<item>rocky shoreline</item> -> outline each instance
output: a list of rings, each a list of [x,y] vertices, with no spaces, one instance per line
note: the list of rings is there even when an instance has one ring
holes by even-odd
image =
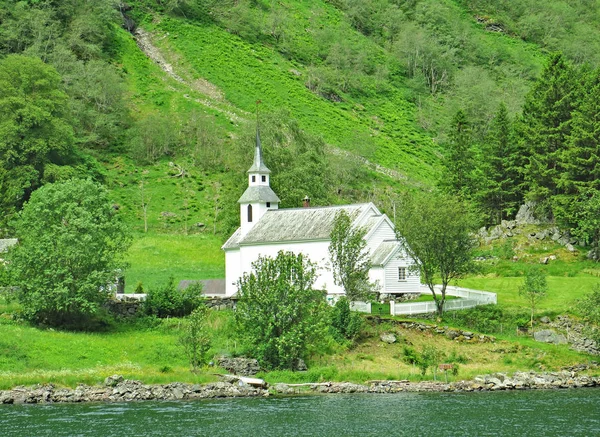
[[[102,402],[123,402],[152,400],[156,401],[169,400],[188,400],[242,397],[266,397],[272,395],[290,395],[319,393],[323,394],[344,393],[388,393],[411,392],[478,392],[508,390],[554,389],[567,389],[589,387],[600,387],[600,377],[578,375],[574,370],[542,373],[528,372],[517,372],[510,376],[501,373],[479,376],[470,381],[460,381],[448,383],[437,381],[411,382],[407,381],[371,381],[365,384],[341,382],[306,384],[287,384],[279,383],[266,388],[253,387],[238,381],[219,382],[206,384],[195,384],[173,383],[162,385],[147,385],[135,380],[126,380],[117,375],[107,378],[103,386],[94,386],[80,385],[74,389],[56,387],[52,385],[41,385],[30,387],[17,387],[10,390],[0,391],[0,404],[34,404],[57,403]]]

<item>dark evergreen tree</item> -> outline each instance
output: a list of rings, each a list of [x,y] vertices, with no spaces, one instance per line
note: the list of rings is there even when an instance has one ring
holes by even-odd
[[[561,193],[560,182],[561,174],[564,170],[562,157],[567,147],[567,141],[571,128],[571,119],[580,91],[576,70],[567,62],[561,54],[554,54],[550,58],[540,77],[527,96],[518,128],[518,132],[524,154],[525,176],[532,197],[537,200],[548,200],[551,196]]]
[[[472,198],[474,194],[473,189],[473,174],[475,167],[475,157],[472,145],[472,131],[465,114],[462,110],[459,110],[453,118],[450,139],[446,150],[446,154],[443,161],[444,167],[439,185],[445,190],[453,194],[459,195],[464,198]]]
[[[490,223],[496,224],[514,214],[522,198],[521,192],[522,186],[522,171],[518,157],[519,155],[513,132],[512,122],[506,106],[503,102],[499,107],[492,122],[490,130],[479,165],[479,175],[482,179],[477,195],[478,202],[487,215]]]
[[[586,82],[586,92],[577,108],[573,113],[570,132],[568,140],[568,147],[563,155],[563,166],[565,170],[562,175],[561,186],[565,193],[574,194],[578,193],[583,189],[589,188],[600,189],[600,70],[596,70]]]
[[[591,245],[596,259],[600,253],[600,230],[597,217],[600,202],[600,69],[588,76],[585,86],[585,95],[581,98],[581,102],[573,113],[570,134],[568,140],[568,147],[563,154],[562,159],[565,171],[561,174],[560,187],[564,194],[553,197],[552,206],[557,221],[560,226],[566,228],[583,243]]]

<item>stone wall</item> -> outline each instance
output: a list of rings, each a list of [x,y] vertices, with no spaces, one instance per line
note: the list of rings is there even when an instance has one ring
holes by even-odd
[[[132,317],[137,315],[143,308],[143,301],[135,299],[128,299],[122,296],[120,300],[113,299],[106,303],[105,306],[111,314],[121,317]],[[235,309],[235,300],[231,298],[207,298],[204,303],[210,308],[216,310]]]

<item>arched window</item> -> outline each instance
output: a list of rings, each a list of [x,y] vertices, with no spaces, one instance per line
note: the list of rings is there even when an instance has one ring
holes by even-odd
[[[248,205],[247,212],[247,219],[249,223],[252,222],[252,205]]]

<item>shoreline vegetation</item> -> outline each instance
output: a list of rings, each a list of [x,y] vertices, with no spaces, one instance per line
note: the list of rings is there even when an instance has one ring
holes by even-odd
[[[577,370],[564,370],[557,372],[516,372],[510,376],[500,373],[478,376],[472,380],[464,380],[447,383],[440,381],[424,381],[420,382],[376,380],[361,384],[345,382],[334,382],[299,384],[289,384],[279,383],[257,387],[246,384],[243,380],[227,375],[224,381],[205,384],[194,384],[178,383],[146,385],[139,381],[123,379],[119,374],[106,378],[104,385],[91,386],[80,384],[75,389],[65,388],[58,388],[51,384],[28,387],[16,387],[10,390],[0,391],[0,404],[38,404],[61,403],[188,400],[243,397],[258,397],[304,395],[365,393],[378,394],[387,394],[405,392],[434,392],[457,393],[515,390],[558,389],[589,388],[600,387],[600,377],[578,374]]]

